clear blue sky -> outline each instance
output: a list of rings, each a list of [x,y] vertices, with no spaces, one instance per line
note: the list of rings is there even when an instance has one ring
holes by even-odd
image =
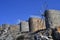
[[[0,24],[7,23],[12,24],[17,23],[19,19],[24,20],[26,20],[30,17],[28,16],[35,15],[40,16],[41,14],[40,10],[43,11],[42,5],[43,5],[45,0],[0,0]],[[60,0],[47,0],[47,6],[48,4],[47,8],[50,9],[55,9],[60,10]]]

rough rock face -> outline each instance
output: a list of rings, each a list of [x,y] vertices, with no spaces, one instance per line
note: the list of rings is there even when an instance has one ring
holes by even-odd
[[[50,29],[46,30],[41,30],[37,32],[33,33],[29,33],[25,34],[24,33],[23,40],[53,40],[51,34],[52,34],[52,30]],[[20,36],[20,38],[21,38],[21,37]]]
[[[57,32],[60,33],[60,26],[56,28]]]
[[[52,36],[54,40],[60,40],[60,27],[58,27],[54,29],[53,30]]]
[[[59,32],[55,32],[54,37],[55,35],[55,39],[60,40],[60,33]]]
[[[40,31],[39,33],[43,40],[44,39],[49,40],[53,40],[52,37],[52,30],[51,29],[47,29],[47,30]]]

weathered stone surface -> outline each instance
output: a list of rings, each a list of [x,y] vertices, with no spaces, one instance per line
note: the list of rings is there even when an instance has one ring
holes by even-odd
[[[45,19],[47,28],[50,27],[51,28],[55,28],[60,26],[60,11],[58,10],[46,10],[45,13]]]
[[[57,32],[60,33],[60,26],[56,28]]]
[[[29,32],[29,22],[27,21],[21,21],[20,25],[21,27],[21,32]]]
[[[54,29],[52,35],[54,36],[52,36],[54,40],[60,40],[60,27]]]
[[[39,30],[46,29],[44,20],[43,20],[39,18],[33,18],[33,17],[29,19],[30,28],[31,32],[35,32]]]

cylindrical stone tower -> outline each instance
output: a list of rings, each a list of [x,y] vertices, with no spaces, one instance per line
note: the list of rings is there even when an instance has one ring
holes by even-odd
[[[21,21],[20,25],[21,27],[21,32],[29,32],[29,22],[27,21]]]
[[[35,31],[41,30],[46,28],[44,22],[43,24],[43,20],[39,18],[34,17],[30,17],[32,18],[29,18],[29,22],[30,26],[29,25],[30,29],[31,32],[37,32]]]
[[[60,26],[60,11],[56,10],[46,10],[45,13],[45,19],[46,27],[49,28],[55,28]]]

